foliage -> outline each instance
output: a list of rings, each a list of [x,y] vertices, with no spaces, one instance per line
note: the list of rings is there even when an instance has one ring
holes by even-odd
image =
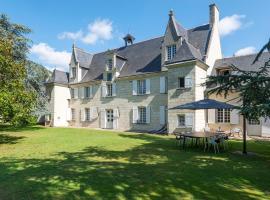
[[[26,26],[14,23],[11,23],[8,17],[4,14],[0,14],[0,38],[4,40],[11,41],[12,41],[13,53],[13,58],[16,60],[26,60],[26,55],[28,52],[30,46],[30,42],[32,42],[27,38],[25,37],[25,33],[26,35],[32,31],[27,27]]]
[[[257,120],[261,117],[270,117],[270,59],[257,71],[247,71],[239,69],[235,66],[231,66],[233,70],[233,73],[225,75],[210,76],[205,84],[211,86],[216,85],[210,89],[208,93],[211,94],[219,94],[227,96],[229,93],[236,92],[240,95],[238,100],[243,104],[239,107],[241,115],[242,114],[248,119],[253,119]],[[257,62],[261,55],[263,51],[267,49],[270,53],[270,40],[255,58],[254,62]]]
[[[218,154],[211,152],[203,152],[203,149],[196,149],[189,148],[185,151],[181,150],[175,143],[175,137],[111,131],[102,131],[87,129],[50,128],[35,127],[27,128],[9,130],[0,132],[0,144],[2,148],[0,156],[0,199],[4,200],[9,199],[94,199],[132,200],[141,199],[147,200],[154,199],[170,200],[185,199],[269,199],[269,185],[270,175],[269,171],[270,151],[270,141],[248,141],[251,150],[259,156],[244,157],[230,152],[241,149],[241,141],[230,141],[230,151]]]
[[[10,123],[17,126],[27,125],[35,119],[32,115],[32,111],[36,104],[36,95],[32,91],[27,89],[25,84],[27,73],[25,66],[26,62],[26,54],[28,50],[28,39],[24,37],[24,33],[29,33],[29,29],[23,26],[16,24],[11,23],[5,15],[0,15],[0,83],[0,123]]]
[[[35,93],[37,97],[37,105],[34,110],[34,114],[38,117],[43,116],[48,113],[48,101],[46,93],[46,88],[44,84],[46,80],[50,77],[51,73],[51,72],[41,65],[29,60],[26,63],[27,77],[26,82],[26,86],[27,88]]]

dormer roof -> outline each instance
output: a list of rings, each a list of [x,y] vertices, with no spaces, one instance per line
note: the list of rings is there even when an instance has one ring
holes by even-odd
[[[182,42],[182,44],[177,51],[175,57],[171,60],[166,62],[166,64],[169,64],[179,62],[187,61],[197,59],[202,60],[202,56],[199,50],[197,49],[192,45],[184,39]]]
[[[84,50],[77,47],[73,44],[73,53],[75,60],[75,62],[79,63],[79,66],[85,68],[89,68],[90,65],[93,57],[93,55],[85,51]]]

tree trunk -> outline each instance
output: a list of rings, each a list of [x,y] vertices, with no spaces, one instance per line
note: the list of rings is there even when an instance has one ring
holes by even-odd
[[[243,116],[243,154],[246,155],[247,154],[246,147],[246,131],[247,133],[246,126],[246,118],[247,117]]]

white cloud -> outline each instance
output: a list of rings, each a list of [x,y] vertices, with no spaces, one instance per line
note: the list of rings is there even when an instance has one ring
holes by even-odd
[[[110,40],[113,36],[113,28],[112,23],[110,20],[106,19],[98,19],[91,23],[89,24],[86,32],[80,31],[82,30],[72,33],[74,32],[64,32],[58,35],[58,38],[61,39],[66,39],[79,40],[87,44],[94,44],[99,41]]]
[[[234,55],[236,56],[240,56],[253,54],[256,53],[256,48],[251,46],[247,47],[240,49],[237,51],[236,51]]]
[[[56,68],[67,71],[71,56],[71,53],[70,53],[66,51],[57,51],[53,48],[48,45],[49,44],[44,43],[40,43],[32,46],[32,47],[30,50],[31,55],[35,56],[42,64],[49,67],[50,68]]]
[[[242,20],[247,16],[243,15],[239,15],[235,14],[231,16],[227,16],[220,20],[219,25],[219,32],[221,36],[225,36],[230,34],[239,29],[243,26],[243,22]]]
[[[69,39],[76,40],[82,37],[83,33],[81,30],[78,31],[74,33],[70,32],[64,32],[58,35],[58,39]]]

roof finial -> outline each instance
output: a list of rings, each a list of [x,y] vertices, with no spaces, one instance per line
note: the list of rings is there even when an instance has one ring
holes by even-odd
[[[172,8],[169,12],[169,15],[170,17],[174,15],[173,10]]]

